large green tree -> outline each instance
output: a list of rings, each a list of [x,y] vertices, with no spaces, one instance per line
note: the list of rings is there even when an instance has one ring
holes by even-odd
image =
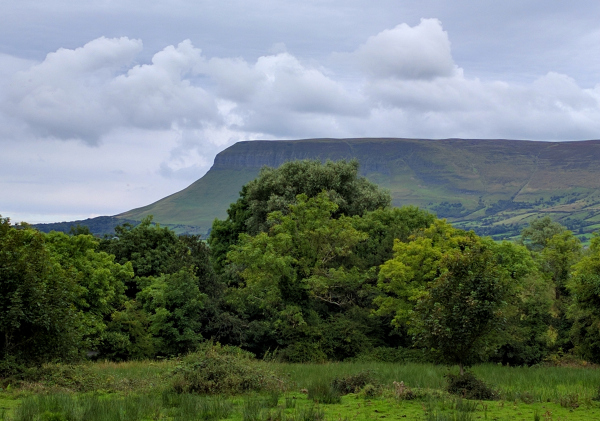
[[[159,276],[166,273],[173,273],[179,270],[181,266],[178,261],[179,252],[182,248],[177,236],[173,231],[152,222],[152,216],[148,216],[135,226],[129,223],[125,223],[115,227],[115,236],[103,240],[100,246],[102,250],[114,255],[117,263],[124,264],[130,261],[136,277]],[[137,292],[135,285],[130,285],[131,289],[128,293],[133,297]]]
[[[429,349],[441,362],[459,365],[462,376],[465,366],[482,360],[498,346],[497,335],[504,327],[506,320],[504,312],[509,297],[510,285],[506,272],[499,268],[490,246],[471,235],[459,247],[444,252],[440,264],[440,274],[429,284],[424,293],[419,299],[410,320],[410,331],[414,334],[416,345]]]
[[[152,223],[152,217],[147,217],[138,225],[124,224],[115,228],[116,236],[102,241],[103,249],[115,254],[117,261],[131,263],[136,275],[128,285],[127,295],[131,301],[114,314],[108,327],[102,349],[105,354],[117,359],[142,358],[153,352],[163,355],[177,355],[193,350],[205,336],[221,341],[229,326],[229,317],[222,312],[221,305],[224,294],[224,285],[215,274],[210,263],[209,249],[199,236],[177,236],[172,230]]]
[[[554,292],[552,303],[552,317],[549,324],[555,333],[556,339],[550,348],[553,352],[566,351],[572,348],[573,344],[570,337],[572,322],[567,316],[567,310],[571,303],[570,290],[566,287],[570,279],[573,265],[581,259],[583,250],[580,240],[562,225],[552,221],[549,217],[536,219],[526,228],[522,232],[521,242],[525,244],[531,251],[533,257],[542,273],[550,284]]]
[[[131,263],[127,262],[122,265],[114,262],[114,256],[98,250],[99,244],[98,240],[88,234],[70,236],[61,232],[52,232],[45,235],[45,242],[47,247],[64,270],[76,280],[76,298],[73,303],[80,314],[82,323],[81,327],[86,348],[90,350],[96,349],[100,342],[113,313],[119,310],[124,304],[126,300],[125,291],[125,284],[133,278]]]
[[[528,226],[521,231],[521,235],[520,242],[526,246],[529,249],[533,251],[540,251],[545,248],[549,240],[555,235],[563,232],[567,229],[560,224],[554,221],[548,216],[533,220]]]
[[[203,339],[201,330],[202,326],[202,314],[203,306],[206,296],[200,292],[198,278],[194,275],[193,268],[185,268],[173,274],[164,274],[160,276],[147,278],[144,286],[138,295],[138,299],[149,316],[149,328],[154,340],[154,348],[158,354],[164,356],[181,355],[195,350]]]
[[[568,317],[573,323],[571,332],[577,353],[583,357],[596,363],[600,363],[600,234],[596,233],[592,239],[589,251],[573,268],[573,275],[567,283],[567,287],[572,297],[572,301],[568,310]]]
[[[555,348],[558,338],[557,330],[553,323],[555,319],[555,311],[553,307],[555,300],[555,292],[553,283],[540,269],[540,265],[532,256],[528,249],[524,246],[514,242],[504,241],[496,243],[487,240],[494,253],[498,265],[507,273],[514,293],[505,311],[507,319],[506,328],[502,334],[501,347],[491,358],[496,361],[512,365],[532,365],[540,362]]]
[[[257,178],[244,186],[240,193],[240,198],[227,209],[228,216],[224,221],[216,220],[213,224],[209,240],[213,259],[219,272],[223,270],[227,253],[238,240],[239,234],[244,233],[256,235],[260,232],[268,230],[270,223],[267,217],[271,212],[279,211],[285,214],[289,211],[289,205],[295,204],[298,195],[304,194],[311,199],[325,190],[330,201],[336,204],[336,210],[331,214],[335,218],[344,215],[348,216],[359,215],[380,208],[388,207],[391,203],[390,195],[358,174],[358,161],[328,161],[324,164],[319,161],[304,160],[287,162],[278,168],[264,167]]]
[[[65,360],[78,357],[80,348],[81,332],[81,319],[75,303],[79,297],[76,273],[63,268],[49,249],[44,234],[30,228],[17,229],[11,225],[9,219],[0,217],[0,371],[10,372],[11,368],[21,365],[37,364],[58,359]]]
[[[378,307],[377,314],[382,315],[390,315],[394,326],[406,334],[406,325],[411,316],[415,305],[424,294],[428,284],[434,281],[440,274],[442,269],[441,264],[444,253],[460,247],[463,243],[471,241],[475,234],[454,228],[444,220],[435,220],[430,226],[417,231],[405,242],[396,239],[393,248],[393,257],[382,264],[380,268],[378,280],[378,287],[384,294],[376,298],[375,302]]]
[[[339,348],[327,325],[337,325],[336,336],[342,336],[345,328],[348,334],[343,338],[338,338],[340,342],[346,341],[348,348],[369,346],[369,339],[364,332],[369,328],[361,325],[351,316],[361,298],[366,277],[364,272],[355,267],[346,267],[343,263],[358,243],[366,239],[367,235],[353,227],[352,218],[344,216],[334,217],[338,207],[325,191],[310,199],[304,194],[298,196],[295,204],[289,206],[289,212],[276,211],[269,214],[268,221],[271,227],[268,232],[261,232],[254,236],[241,233],[239,242],[228,255],[230,263],[237,270],[242,282],[238,288],[231,290],[230,298],[248,321],[255,321],[254,326],[260,326],[269,335],[263,339],[272,342],[268,345],[294,348],[313,349],[315,355],[321,352],[324,358],[335,358]],[[346,349],[347,353],[354,354],[357,350]]]

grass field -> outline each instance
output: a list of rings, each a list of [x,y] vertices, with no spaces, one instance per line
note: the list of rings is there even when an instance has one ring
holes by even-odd
[[[0,420],[22,421],[63,421],[208,420],[222,419],[246,421],[273,420],[504,420],[583,420],[600,419],[600,405],[596,400],[600,384],[600,369],[585,367],[506,367],[495,365],[475,366],[472,371],[498,391],[499,400],[489,401],[467,400],[445,392],[446,382],[444,375],[456,369],[424,364],[358,363],[301,364],[260,363],[265,369],[274,371],[283,381],[278,389],[257,393],[211,396],[175,393],[171,386],[169,373],[178,362],[174,361],[155,362],[96,363],[79,366],[49,366],[37,382],[4,383],[0,395]],[[329,397],[332,380],[368,372],[372,383],[349,395]],[[411,394],[399,394],[393,383],[403,381]]]

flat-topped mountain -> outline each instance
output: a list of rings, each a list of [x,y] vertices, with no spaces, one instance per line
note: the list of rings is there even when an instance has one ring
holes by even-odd
[[[577,233],[587,235],[600,227],[600,140],[568,142],[540,142],[517,140],[500,140],[363,138],[359,139],[313,139],[286,141],[249,141],[237,143],[218,154],[211,169],[204,176],[185,189],[147,206],[129,211],[115,217],[137,221],[151,213],[157,222],[174,226],[186,226],[187,231],[207,232],[215,218],[225,218],[228,205],[237,199],[241,187],[256,176],[263,165],[276,167],[288,161],[301,159],[338,160],[359,159],[361,174],[391,192],[394,206],[415,205],[432,210],[442,217],[446,217],[456,225],[500,238],[516,234],[527,221],[538,216],[549,215]]]

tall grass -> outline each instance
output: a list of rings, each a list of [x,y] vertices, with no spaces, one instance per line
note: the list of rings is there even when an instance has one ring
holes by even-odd
[[[23,399],[21,405],[16,408],[13,419],[19,421],[53,420],[58,421],[136,421],[155,416],[160,413],[160,405],[156,398],[151,396],[127,396],[123,398],[107,397],[92,395],[77,396],[68,394],[47,394],[27,397]]]
[[[490,364],[475,366],[472,372],[485,381],[500,390],[502,398],[508,400],[518,400],[537,402],[544,402],[549,401],[560,402],[560,399],[568,395],[577,394],[581,400],[590,400],[597,396],[600,383],[600,370],[591,368],[575,367],[506,367]]]
[[[340,363],[312,364],[273,364],[273,368],[291,383],[293,387],[301,389],[322,381],[331,381],[335,378],[342,377],[361,372],[370,371],[383,384],[391,384],[395,381],[402,381],[410,387],[440,389],[445,387],[444,375],[448,369],[430,364],[423,364],[409,363],[405,364],[383,363]]]
[[[508,400],[522,400],[527,403],[552,401],[556,402],[568,395],[576,394],[583,401],[597,397],[600,385],[600,370],[592,368],[566,367],[509,367],[492,364],[485,364],[472,367],[473,373],[500,392],[500,398]],[[404,364],[380,363],[329,363],[327,364],[273,364],[274,369],[278,371],[282,377],[287,378],[292,388],[301,389],[305,388],[310,390],[311,385],[367,370],[371,371],[381,384],[390,385],[395,381],[403,381],[409,388],[444,389],[447,384],[445,374],[458,371],[457,367],[451,368],[429,364],[408,363]]]

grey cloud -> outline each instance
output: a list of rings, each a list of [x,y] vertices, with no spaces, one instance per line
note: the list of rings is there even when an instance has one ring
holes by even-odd
[[[3,106],[8,114],[23,121],[38,135],[63,139],[80,139],[91,144],[97,144],[102,136],[119,127],[131,127],[164,129],[176,124],[198,127],[206,120],[214,120],[219,117],[212,97],[201,88],[191,84],[187,77],[196,73],[202,59],[200,50],[194,48],[189,41],[184,41],[176,47],[170,46],[155,54],[151,64],[134,66],[127,69],[142,47],[141,41],[124,38],[115,39],[99,38],[74,50],[62,49],[48,55],[43,62],[15,75]]]
[[[207,171],[216,153],[237,140],[313,137],[391,136],[410,137],[482,137],[569,140],[600,137],[600,65],[598,20],[600,4],[597,0],[581,0],[577,7],[560,0],[486,2],[427,0],[418,2],[341,0],[235,0],[217,3],[206,0],[85,2],[23,0],[0,5],[0,15],[5,18],[0,28],[0,140],[4,149],[0,161],[0,211],[43,212],[115,213],[146,204],[187,185]],[[31,160],[34,151],[46,162]],[[87,143],[64,141],[73,138],[83,139]]]

